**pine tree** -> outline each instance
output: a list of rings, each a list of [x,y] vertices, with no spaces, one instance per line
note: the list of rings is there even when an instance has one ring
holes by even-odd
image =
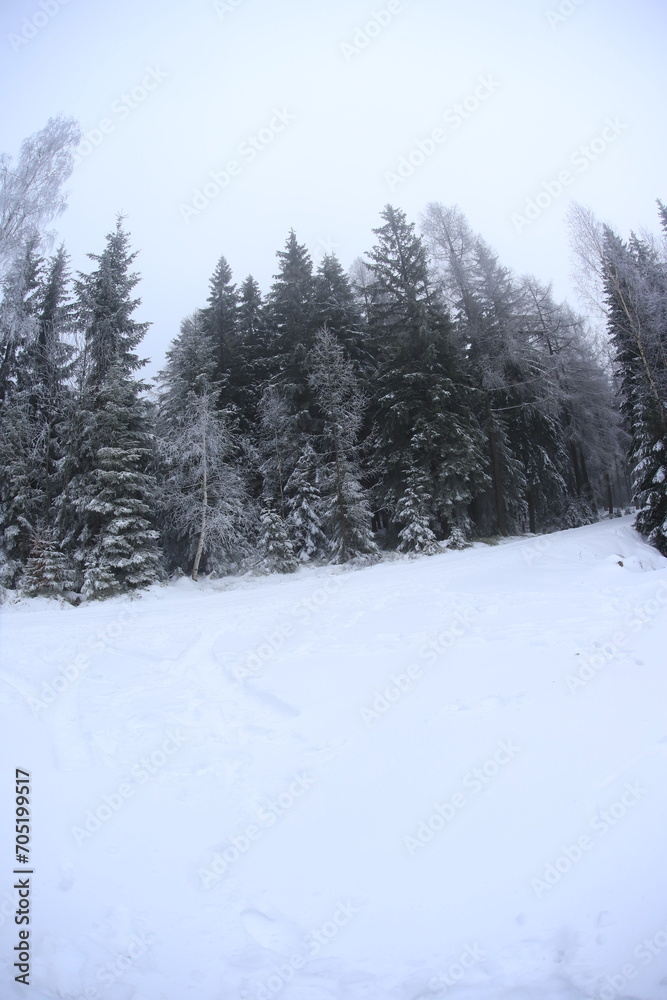
[[[286,396],[286,389],[281,385],[269,384],[263,393],[259,406],[258,442],[257,447],[262,485],[261,493],[264,502],[277,511],[282,519],[287,518],[287,507],[286,490],[287,484],[294,471],[304,446],[304,434],[298,430],[298,418],[292,411]]]
[[[246,403],[241,407],[251,425],[256,418],[256,410],[261,394],[261,387],[274,372],[274,362],[273,353],[275,345],[270,342],[267,316],[259,285],[250,274],[240,286],[238,302],[237,323],[238,337],[247,372],[248,384]]]
[[[21,591],[28,596],[38,596],[53,597],[60,596],[74,589],[76,577],[66,554],[62,551],[52,529],[42,529],[35,536],[30,554],[21,581]]]
[[[298,567],[292,544],[284,520],[275,512],[268,509],[262,513],[260,520],[260,529],[258,542],[259,560],[257,565],[259,570],[266,573],[287,573],[294,572]]]
[[[428,486],[424,476],[414,469],[408,476],[406,489],[396,505],[395,517],[396,523],[403,525],[398,533],[400,551],[432,555],[441,550],[436,535],[431,527],[433,516],[433,500],[428,491]]]
[[[473,386],[466,373],[463,356],[455,343],[451,322],[430,281],[425,247],[401,211],[388,206],[383,213],[386,224],[375,231],[379,239],[369,258],[374,280],[370,287],[370,326],[380,364],[374,379],[372,403],[379,480],[375,491],[384,517],[400,531],[404,528],[401,512],[412,508],[415,497],[411,497],[409,509],[402,501],[416,473],[432,504],[433,526],[442,538],[458,526],[466,535],[470,530],[469,507],[488,481],[482,434],[473,412]]]
[[[129,240],[119,217],[102,253],[89,255],[98,265],[90,275],[81,274],[77,283],[79,321],[84,333],[85,343],[80,372],[81,377],[79,420],[69,429],[76,433],[70,458],[71,479],[65,501],[67,510],[72,512],[68,526],[67,544],[81,568],[83,598],[102,598],[150,584],[160,576],[159,533],[152,527],[156,502],[154,477],[150,472],[152,443],[147,404],[142,395],[146,387],[133,376],[143,364],[134,352],[148,327],[131,318],[140,301],[130,296],[140,278],[128,270],[137,255],[129,251]]]
[[[307,427],[309,422],[308,410],[311,402],[308,390],[305,358],[313,343],[316,328],[315,313],[315,283],[311,258],[305,246],[297,242],[295,232],[291,230],[283,251],[277,251],[280,268],[274,279],[267,301],[267,311],[271,332],[270,347],[273,358],[272,370],[277,377],[292,411],[297,417],[301,428]]]
[[[335,255],[327,254],[322,259],[316,272],[314,286],[314,317],[318,329],[325,326],[334,334],[360,372],[368,371],[372,363],[366,336],[350,281]]]
[[[82,596],[86,599],[100,599],[148,585],[160,577],[159,532],[153,528],[156,497],[154,479],[145,471],[152,456],[146,407],[138,397],[137,387],[120,359],[106,374],[103,383],[94,393],[95,410],[89,411],[88,446],[94,457],[92,467],[80,477],[73,492],[73,501],[80,523],[75,556],[83,568]]]
[[[371,514],[368,499],[360,481],[358,436],[362,425],[364,400],[350,360],[332,333],[326,327],[318,332],[314,346],[308,357],[309,385],[314,394],[321,417],[320,450],[323,472],[322,494],[324,501],[324,521],[327,535],[330,540],[334,559],[341,562],[361,557],[375,556],[378,550],[371,531]]]
[[[32,244],[24,258],[30,278],[23,297],[22,320],[17,316],[17,301],[13,302],[14,322],[22,328],[22,335],[14,340],[14,372],[5,384],[5,397],[0,406],[4,433],[0,448],[0,459],[4,472],[0,480],[0,516],[6,543],[5,582],[14,586],[17,573],[28,557],[35,535],[53,527],[55,514],[54,503],[63,487],[59,468],[63,453],[62,431],[69,403],[68,379],[70,375],[72,348],[63,343],[63,336],[71,330],[67,300],[67,256],[62,248],[46,266],[35,256]],[[5,318],[9,311],[11,298],[3,302]]]
[[[161,484],[164,546],[170,568],[187,569],[196,582],[201,567],[206,566],[209,571],[226,572],[246,553],[248,506],[246,490],[235,463],[235,455],[238,451],[228,411],[219,409],[220,385],[216,381],[216,347],[202,313],[196,313],[182,322],[180,335],[167,354],[167,367],[160,375],[162,391],[158,406],[158,433],[161,462]]]
[[[650,248],[634,237],[628,247],[607,227],[604,236],[603,274],[608,310],[608,326],[614,349],[623,400],[623,410],[629,425],[632,438],[631,450],[633,497],[639,508],[635,525],[663,554],[667,555],[667,343],[665,320],[667,313],[667,262],[661,262]]]
[[[248,332],[246,324],[257,325],[257,313],[256,286],[246,286],[246,297],[238,292],[233,282],[231,269],[223,255],[219,260],[211,280],[207,307],[202,312],[202,320],[215,348],[216,365],[214,379],[219,388],[219,407],[234,413],[244,431],[248,433],[255,416],[256,394],[253,390],[252,358],[245,339]]]
[[[44,261],[39,252],[39,237],[31,233],[19,249],[4,279],[0,307],[0,402],[16,388],[20,367],[17,363],[17,359],[35,337],[37,326],[37,303]]]
[[[298,559],[303,562],[329,555],[330,547],[324,532],[323,517],[323,501],[321,491],[322,473],[318,457],[308,441],[285,487],[286,503],[288,512],[287,523]]]
[[[594,508],[595,493],[588,470],[592,464],[601,489],[605,484],[606,466],[600,455],[611,450],[618,457],[618,427],[602,370],[584,344],[583,323],[565,307],[554,304],[550,291],[531,278],[517,280],[480,237],[474,235],[460,211],[431,204],[422,223],[441,288],[455,316],[459,341],[465,348],[468,369],[477,386],[477,416],[486,433],[492,489],[476,498],[473,513],[479,533],[516,531],[527,521],[532,531],[560,525],[566,508]],[[572,390],[575,379],[581,387],[581,396]],[[568,492],[578,505],[567,503]]]

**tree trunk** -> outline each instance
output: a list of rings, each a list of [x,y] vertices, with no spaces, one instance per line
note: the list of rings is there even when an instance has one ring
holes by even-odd
[[[201,526],[197,549],[192,571],[192,578],[195,583],[198,579],[198,573],[205,542],[207,505],[207,467],[206,444],[206,439],[204,436],[203,482],[202,515]]]
[[[497,522],[497,527],[499,535],[507,535],[507,521],[503,494],[502,489],[500,464],[494,420],[489,400],[487,396],[487,429],[490,449]]]
[[[607,491],[607,499],[608,511],[611,517],[612,515],[613,517],[614,509],[612,487],[612,483],[608,472],[605,475]]]
[[[531,534],[536,534],[536,519],[535,514],[534,491],[534,487],[530,485],[527,495],[529,523],[529,530]]]

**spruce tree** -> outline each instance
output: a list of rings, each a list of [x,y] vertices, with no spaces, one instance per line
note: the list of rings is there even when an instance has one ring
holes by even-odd
[[[315,344],[308,357],[308,382],[316,400],[321,420],[321,431],[319,437],[319,451],[322,457],[323,480],[322,489],[325,528],[335,560],[340,562],[377,555],[377,546],[373,538],[371,513],[367,495],[360,481],[359,452],[358,439],[363,419],[364,399],[351,362],[333,334],[325,326],[316,336]]]
[[[431,555],[441,550],[436,535],[431,526],[434,520],[433,507],[433,500],[428,491],[428,484],[422,473],[412,469],[408,476],[406,489],[396,505],[395,521],[402,526],[398,534],[399,543],[398,547],[400,551]]]
[[[229,571],[247,551],[248,500],[242,477],[236,463],[238,448],[229,411],[219,409],[220,385],[215,380],[217,368],[216,346],[202,312],[183,320],[180,335],[167,353],[167,366],[160,376],[161,387],[157,423],[160,464],[160,481],[163,545],[169,568],[188,571],[196,582],[201,568],[220,573]]]
[[[384,520],[399,534],[407,524],[402,518],[415,506],[414,486],[410,485],[416,474],[432,505],[433,526],[442,539],[456,527],[467,534],[471,529],[469,507],[488,481],[481,429],[474,414],[474,387],[467,375],[463,354],[454,341],[453,329],[447,312],[430,282],[425,247],[402,212],[389,206],[382,212],[386,224],[375,231],[379,241],[369,255],[369,266],[373,276],[369,316],[374,353],[381,360],[373,383],[371,407],[374,420],[373,436],[376,444],[378,481],[375,490]],[[409,488],[411,492],[409,505],[403,499]]]
[[[67,293],[67,270],[66,255],[62,247],[48,264],[36,266],[36,259],[29,253],[31,279],[29,295],[24,299],[23,318],[20,324],[15,311],[14,318],[21,327],[23,335],[15,340],[14,372],[5,386],[5,397],[0,406],[4,434],[0,447],[0,459],[4,472],[0,480],[0,516],[5,534],[6,547],[5,580],[10,586],[16,582],[16,572],[25,562],[37,536],[53,527],[57,511],[56,506],[63,484],[61,468],[64,451],[63,431],[70,401],[69,381],[73,349],[62,340],[71,330]],[[11,299],[2,304],[8,309]]]
[[[259,558],[257,564],[259,571],[266,573],[290,573],[299,568],[292,544],[284,521],[276,512],[266,508],[261,515],[258,543]]]
[[[129,238],[119,216],[115,229],[108,236],[103,253],[88,255],[98,265],[89,275],[81,274],[77,282],[77,310],[85,341],[80,370],[79,419],[70,427],[75,434],[68,470],[72,473],[67,493],[67,508],[72,511],[66,540],[81,570],[83,598],[101,598],[144,586],[156,580],[160,573],[159,535],[153,526],[156,499],[154,477],[151,473],[152,441],[147,404],[143,394],[147,387],[133,376],[145,364],[134,353],[149,324],[136,322],[131,316],[141,301],[130,295],[140,278],[129,270],[137,254],[129,251]]]
[[[653,250],[634,237],[628,247],[607,227],[604,239],[604,280],[608,312],[608,326],[613,345],[623,401],[623,411],[630,427],[633,498],[639,509],[635,525],[663,554],[667,555],[667,343],[665,320],[667,313],[667,262],[661,262]]]
[[[276,252],[280,266],[270,290],[267,302],[267,315],[271,331],[269,345],[273,358],[272,369],[282,388],[291,410],[297,418],[301,428],[307,428],[309,423],[308,409],[312,401],[308,390],[305,358],[313,343],[316,327],[315,286],[312,261],[306,247],[297,241],[295,233],[291,230],[283,250]]]
[[[285,486],[287,512],[287,523],[297,557],[302,562],[326,557],[331,549],[324,531],[324,502],[322,496],[322,487],[323,473],[320,460],[309,441],[307,442],[295,467]]]
[[[360,372],[367,371],[372,363],[366,336],[350,280],[335,255],[327,254],[322,258],[315,275],[314,291],[315,321],[318,329],[325,325],[334,334]]]

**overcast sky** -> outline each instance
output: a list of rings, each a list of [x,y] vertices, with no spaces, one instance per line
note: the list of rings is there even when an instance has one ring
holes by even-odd
[[[387,201],[401,207],[415,222],[430,200],[458,205],[508,266],[553,282],[558,297],[573,297],[564,213],[573,197],[625,232],[634,227],[656,228],[655,197],[667,199],[665,104],[665,0],[512,0],[469,0],[458,4],[437,0],[115,0],[110,4],[80,0],[4,0],[0,14],[3,102],[0,149],[15,155],[22,139],[62,112],[78,118],[87,137],[70,183],[69,208],[56,224],[77,268],[87,269],[86,251],[99,252],[119,210],[126,214],[142,277],[139,319],[153,322],[142,349],[156,372],[183,316],[205,303],[208,280],[221,253],[227,257],[238,282],[252,272],[266,292],[290,226],[317,260],[330,248],[346,266],[372,246],[380,212]],[[540,197],[527,220],[526,202]]]

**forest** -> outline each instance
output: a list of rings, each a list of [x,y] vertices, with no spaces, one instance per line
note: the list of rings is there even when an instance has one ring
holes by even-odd
[[[140,275],[125,218],[118,217],[86,272],[73,273],[64,245],[51,252],[46,225],[65,208],[61,187],[69,174],[78,128],[69,119],[55,119],[25,142],[16,163],[0,158],[0,421],[0,583],[7,591],[79,601],[111,597],[181,574],[288,573],[309,562],[365,563],[395,552],[427,555],[505,536],[575,527],[635,506],[637,530],[667,556],[667,208],[657,202],[662,238],[632,233],[624,238],[578,205],[571,212],[572,241],[581,281],[603,322],[597,327],[534,277],[515,275],[456,208],[433,201],[414,222],[397,206],[384,206],[365,250],[347,271],[331,252],[316,265],[293,230],[279,251],[273,283],[264,292],[251,274],[239,280],[232,272],[233,247],[224,247],[211,276],[207,301],[182,321],[157,380],[142,380],[141,343],[149,324],[138,320]]]

